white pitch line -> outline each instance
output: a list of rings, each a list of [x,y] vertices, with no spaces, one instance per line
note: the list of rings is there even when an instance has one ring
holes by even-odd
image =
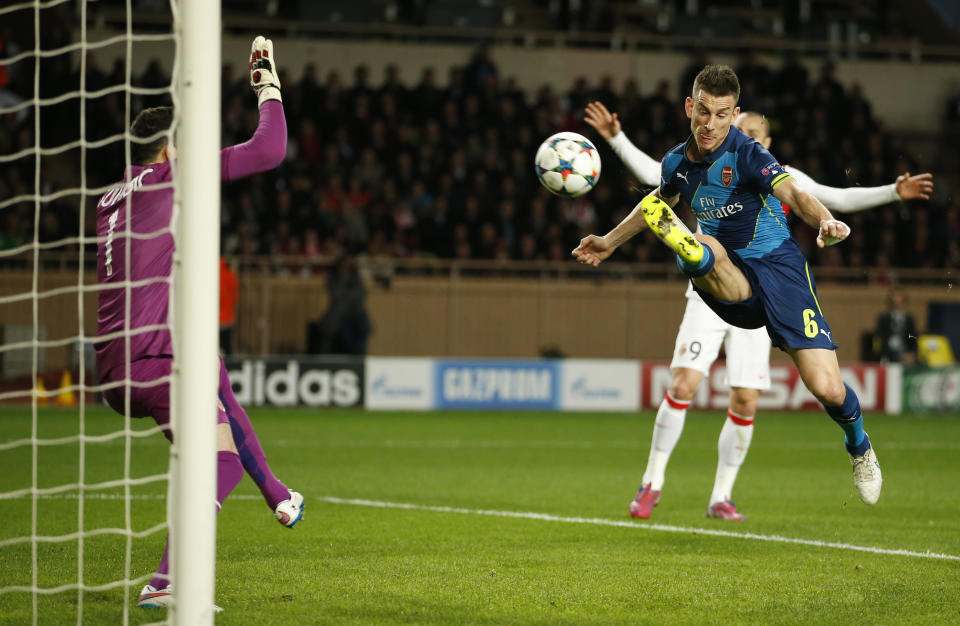
[[[778,535],[766,535],[700,528],[597,518],[569,517],[533,512],[474,509],[359,499],[349,499],[330,496],[316,496],[311,499],[332,504],[342,504],[371,507],[498,517],[636,529],[743,539],[863,552],[875,554],[945,560],[960,561],[960,556],[942,553],[913,551],[904,549],[890,549],[844,543],[786,537]],[[125,497],[121,494],[87,493],[84,499],[119,500]],[[229,500],[262,500],[262,495],[232,494]],[[40,495],[39,499],[78,499],[77,494]],[[131,499],[142,500],[167,498],[162,494],[131,495]],[[1,499],[29,499],[27,495]]]
[[[513,518],[555,522],[617,527],[743,539],[857,551],[877,554],[960,561],[960,556],[933,552],[919,552],[901,549],[889,549],[843,543],[785,537],[777,535],[766,535],[660,524],[649,524],[599,518],[566,517],[541,513],[459,508],[455,507],[436,506],[357,499],[347,499],[332,497],[316,497],[320,501],[336,504],[348,504],[371,507],[400,509]]]
[[[270,445],[275,447],[314,448],[335,448],[462,449],[613,449],[636,450],[638,445],[633,441],[615,440],[600,441],[578,440],[454,440],[347,439],[298,440],[278,439],[269,441]],[[912,451],[921,451],[960,450],[960,442],[941,441],[937,442],[886,442],[883,448]],[[821,442],[785,442],[780,448],[802,450],[836,450],[838,445],[834,440]],[[685,444],[688,448],[699,449],[716,449],[715,442]],[[160,445],[167,445],[166,440],[150,440]]]

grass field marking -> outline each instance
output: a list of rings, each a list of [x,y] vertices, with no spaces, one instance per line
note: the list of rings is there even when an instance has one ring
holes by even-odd
[[[657,524],[649,524],[600,518],[567,517],[541,513],[459,508],[455,507],[425,505],[358,499],[349,499],[325,496],[315,498],[326,503],[447,513],[514,518],[566,523],[619,527],[679,533],[704,535],[761,541],[865,552],[874,554],[960,561],[960,556],[933,552],[919,552],[902,549],[889,549],[843,543],[785,537],[777,535],[762,535],[754,533],[744,533],[720,530]]]
[[[621,440],[537,440],[533,439],[513,440],[431,439],[330,439],[306,442],[302,440],[276,439],[269,442],[270,446],[283,447],[363,448],[409,449],[451,449],[468,448],[491,449],[599,449],[637,450],[638,446],[637,442]],[[884,449],[914,451],[960,450],[960,441],[914,441],[910,442],[884,442]],[[785,442],[779,445],[783,449],[808,450],[835,450],[839,448],[836,441],[825,441],[821,442]],[[701,443],[689,442],[684,444],[688,449],[695,450],[717,449],[715,441]],[[166,440],[155,440],[156,445],[167,445]]]
[[[476,509],[370,500],[341,498],[330,496],[315,496],[315,500],[332,504],[345,504],[359,506],[500,517],[637,529],[753,540],[855,551],[884,555],[960,561],[960,556],[933,552],[920,552],[903,549],[890,549],[835,542],[738,532],[692,527],[688,527],[597,518],[566,517],[542,513]],[[101,494],[84,494],[86,499],[118,500],[124,498],[122,494]],[[166,498],[165,494],[136,494],[129,497],[135,500],[153,500]],[[262,495],[232,494],[229,500],[262,500]],[[37,499],[77,499],[77,494],[48,494]],[[16,498],[0,498],[5,499],[25,499],[23,495]]]
[[[382,440],[378,439],[329,439],[318,442],[322,447],[389,448],[434,449],[467,448],[496,449],[500,448],[565,449],[615,448],[622,449],[636,449],[636,444],[629,441],[583,441],[537,440],[530,439],[516,440],[424,439],[415,440],[393,439]],[[282,447],[303,447],[304,440],[280,440],[270,441],[270,444]]]

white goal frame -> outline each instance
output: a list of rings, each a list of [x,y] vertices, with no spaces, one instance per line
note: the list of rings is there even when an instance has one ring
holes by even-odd
[[[32,291],[0,297],[5,304],[32,298],[33,341],[10,341],[0,351],[31,350],[33,369],[30,389],[0,392],[0,400],[31,398],[31,437],[0,443],[0,451],[31,447],[31,487],[0,491],[0,499],[29,498],[32,506],[30,535],[0,539],[0,548],[29,543],[31,551],[30,585],[6,585],[0,593],[30,593],[33,624],[38,623],[38,598],[77,590],[77,623],[84,623],[83,600],[85,592],[123,588],[122,623],[130,623],[130,597],[149,575],[130,578],[132,539],[154,534],[167,526],[170,538],[170,561],[175,603],[165,617],[168,624],[213,624],[216,533],[217,432],[218,332],[220,196],[220,108],[221,10],[219,0],[169,0],[175,44],[173,83],[175,168],[173,223],[175,245],[171,310],[168,321],[175,345],[171,380],[171,425],[175,440],[169,451],[168,522],[136,533],[131,528],[131,485],[146,485],[166,478],[166,473],[130,479],[130,441],[134,434],[127,419],[123,430],[90,437],[83,426],[87,391],[101,391],[107,386],[86,384],[84,356],[80,361],[80,381],[51,392],[41,388],[38,378],[39,350],[76,341],[82,346],[94,339],[85,334],[84,294],[101,288],[85,284],[84,246],[94,240],[84,235],[85,200],[113,188],[88,189],[86,175],[87,149],[124,141],[126,165],[130,164],[131,93],[157,95],[167,90],[131,85],[133,43],[169,41],[170,34],[133,34],[133,0],[126,0],[126,32],[94,42],[87,42],[87,0],[79,2],[80,40],[49,50],[41,50],[41,11],[68,4],[69,0],[25,0],[0,6],[0,16],[33,10],[34,47],[3,59],[0,68],[33,57],[33,98],[0,107],[3,113],[33,110],[33,147],[0,156],[0,165],[32,156],[34,160],[33,193],[0,200],[0,208],[31,200],[34,206],[33,241],[4,251],[0,257],[31,253],[33,261]],[[86,136],[86,99],[120,91],[116,86],[88,93],[85,61],[88,51],[125,42],[125,126],[123,133],[90,142]],[[91,585],[84,580],[84,539],[96,535],[126,536],[126,550],[122,579]],[[61,291],[77,293],[79,329],[75,337],[47,341],[39,336],[39,299]],[[40,203],[70,194],[80,196],[80,233],[51,244],[38,242]],[[61,393],[80,393],[79,434],[54,438],[38,438],[38,406]],[[79,139],[56,147],[41,147],[40,107],[80,97]],[[74,288],[39,289],[40,250],[65,244],[79,244],[78,282]],[[41,446],[63,445],[79,442],[79,477],[76,482],[38,488],[38,452]],[[77,577],[74,583],[39,587],[38,544],[77,541]],[[84,477],[85,443],[109,441],[124,437],[124,478],[87,484]],[[123,487],[126,519],[124,528],[84,528],[84,501],[87,491]],[[40,535],[37,528],[38,499],[78,492],[78,531],[60,535]],[[42,58],[79,52],[80,89],[41,99],[39,88]],[[58,154],[80,148],[80,185],[45,196],[41,187],[41,156]],[[125,286],[128,327],[131,285]],[[126,384],[131,384],[128,347]],[[150,435],[160,428],[135,431]],[[130,410],[129,392],[125,401],[127,415]],[[129,221],[125,235],[131,237]]]
[[[219,244],[220,214],[220,116],[221,10],[219,0],[176,0],[175,28],[181,39],[181,70],[174,94],[180,125],[177,141],[180,184],[175,191],[175,228],[177,248],[174,264],[174,359],[172,389],[172,418],[175,437],[171,456],[173,476],[169,501],[171,528],[171,572],[173,576],[175,605],[171,615],[173,624],[213,624],[216,529],[216,421],[201,417],[216,415],[219,379],[218,354]]]

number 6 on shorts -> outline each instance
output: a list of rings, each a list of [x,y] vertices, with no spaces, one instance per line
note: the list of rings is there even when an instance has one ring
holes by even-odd
[[[816,314],[816,312],[808,308],[803,311],[804,334],[809,338],[813,338],[817,337],[820,328],[814,318]]]

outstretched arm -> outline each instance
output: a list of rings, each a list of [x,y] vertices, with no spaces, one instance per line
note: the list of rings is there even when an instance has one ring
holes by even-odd
[[[644,185],[654,186],[659,184],[660,178],[660,163],[635,146],[623,132],[617,113],[610,113],[606,107],[598,100],[587,104],[585,122],[594,128],[600,135],[606,139],[613,150],[636,178]]]
[[[642,212],[641,203],[638,203],[630,213],[620,223],[604,236],[589,235],[583,238],[577,248],[572,251],[572,256],[582,263],[596,267],[607,258],[620,246],[648,226]],[[657,195],[672,207],[677,203],[679,196],[674,196],[670,198],[662,198],[659,187],[648,195]]]
[[[850,213],[872,208],[897,201],[918,198],[928,199],[933,188],[932,175],[928,173],[912,176],[908,172],[898,177],[895,183],[883,186],[839,188],[821,185],[803,172],[791,166],[785,167],[804,191],[811,194],[831,211]]]
[[[785,204],[789,205],[802,220],[812,227],[820,229],[817,239],[817,247],[824,247],[838,243],[848,237],[850,233],[850,229],[848,225],[834,218],[826,207],[814,196],[800,188],[792,178],[788,177],[774,189],[774,196]]]
[[[287,139],[287,129],[280,91],[279,81],[276,77],[272,41],[258,36],[253,42],[249,67],[251,74],[251,85],[258,98],[260,117],[258,126],[252,138],[244,143],[225,148],[221,152],[221,180],[234,180],[277,167],[285,158]]]

